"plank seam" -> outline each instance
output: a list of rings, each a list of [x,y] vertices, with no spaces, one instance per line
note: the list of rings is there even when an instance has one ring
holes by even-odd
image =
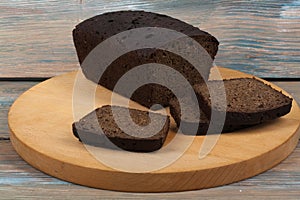
[[[5,81],[20,82],[25,81],[40,82],[44,81],[52,77],[0,77],[0,83],[1,81]]]
[[[0,137],[0,141],[9,141],[11,139],[8,137]]]
[[[32,81],[40,82],[51,78],[53,77],[0,77],[0,81]],[[300,82],[300,78],[296,78],[282,77],[260,77],[260,78],[265,80],[268,81],[285,82]]]

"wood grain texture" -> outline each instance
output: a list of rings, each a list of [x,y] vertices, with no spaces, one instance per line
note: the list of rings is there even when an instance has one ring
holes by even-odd
[[[36,82],[25,82],[27,81],[21,82],[13,82],[1,81],[0,84],[0,139],[8,139],[9,137],[7,122],[7,118],[8,110],[9,108],[16,98],[28,89],[34,85],[38,83]]]
[[[17,97],[30,88],[35,85],[39,83],[38,82],[18,81],[19,82],[7,81],[1,81],[0,84],[0,138],[8,139],[9,138],[9,134],[7,124],[7,118],[8,110],[11,105],[15,100]],[[293,96],[296,101],[300,103],[300,82],[272,82],[275,84],[279,86]]]
[[[300,7],[297,0],[278,1],[274,0],[257,1],[239,0],[235,1],[227,0],[218,0],[214,1],[206,0],[194,0],[186,2],[174,0],[137,0],[133,1],[105,0],[72,0],[49,1],[43,0],[19,0],[17,5],[13,0],[0,1],[0,21],[1,25],[0,34],[0,77],[48,77],[71,71],[78,68],[76,55],[71,33],[74,26],[85,19],[101,13],[119,10],[144,10],[162,13],[175,17],[199,27],[216,36],[220,42],[220,48],[216,60],[216,64],[246,72],[257,76],[274,77],[300,77],[299,63],[300,51],[300,41],[299,37],[300,27],[299,21],[300,17],[299,11]]]
[[[276,199],[280,200],[285,199],[297,200],[300,195],[300,143],[291,155],[280,164],[264,173],[240,182],[220,187],[195,191],[173,193],[143,194],[116,192],[98,189],[94,189],[62,181],[47,175],[35,169],[26,163],[15,151],[9,141],[0,141],[0,199],[49,199],[49,195],[54,199],[66,199],[75,200],[100,198],[101,199],[195,199],[209,199],[247,199]],[[0,135],[8,139],[9,135],[7,125],[7,116],[8,108],[19,95],[37,83],[35,82],[0,82]],[[276,84],[291,94],[300,102],[300,82],[276,82]]]
[[[293,96],[294,99],[298,102],[300,102],[300,86],[299,84],[300,82],[272,82],[275,84],[282,88],[282,89],[286,91]]]
[[[7,116],[8,110],[11,105],[17,97],[34,85],[38,84],[38,82],[33,82],[21,81],[15,82],[1,81],[0,84],[0,136],[3,137],[8,138],[9,136],[7,125]],[[286,91],[293,96],[294,99],[298,102],[300,102],[300,82],[272,82],[276,85],[277,85]]]
[[[193,142],[180,158],[173,163],[161,169],[147,173],[126,172],[108,167],[98,161],[85,149],[83,145],[74,139],[69,126],[73,121],[72,103],[76,99],[72,98],[75,73],[69,73],[44,82],[30,89],[15,102],[9,114],[9,125],[12,132],[11,137],[14,147],[23,158],[37,168],[59,178],[73,182],[89,186],[115,190],[146,192],[190,190],[217,186],[234,182],[258,174],[276,165],[290,153],[298,143],[299,136],[296,132],[300,122],[300,114],[299,107],[294,103],[291,113],[273,122],[228,134],[221,135],[215,148],[203,159],[197,160],[200,146],[203,142],[205,137],[197,136]],[[96,104],[91,107],[85,107],[87,95],[81,92],[80,110],[82,116],[95,107],[110,103],[110,93],[106,90],[99,86],[96,93]],[[220,71],[224,78],[247,77],[245,74],[220,67]],[[127,156],[127,154],[116,154],[120,152],[103,149],[105,154],[112,158],[118,155],[114,161],[119,163],[120,155]],[[171,152],[175,152],[180,148],[187,137],[176,134],[180,141],[173,146]],[[95,84],[83,80],[85,90],[89,91],[89,83],[93,88]],[[129,154],[137,160],[140,156],[145,157],[150,154]],[[174,135],[171,129],[169,134]],[[102,148],[93,148],[98,150]],[[134,167],[138,166],[136,162]]]
[[[169,193],[160,193],[154,194],[118,192],[90,188],[69,183],[51,177],[33,168],[20,158],[13,148],[9,141],[0,141],[0,199],[49,199],[49,195],[53,199],[68,199],[72,200],[87,199],[93,199],[97,198],[102,199],[169,199],[202,199],[212,198],[215,199],[234,199],[238,200],[243,199],[276,199],[280,200],[285,199],[297,200],[300,195],[300,143],[289,157],[277,166],[264,173],[237,183],[215,188],[193,191]]]

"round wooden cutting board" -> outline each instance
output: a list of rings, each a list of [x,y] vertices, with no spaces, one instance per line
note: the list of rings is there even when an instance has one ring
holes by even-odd
[[[120,152],[113,150],[90,147],[81,143],[73,136],[71,125],[74,121],[91,111],[91,107],[85,105],[85,96],[94,92],[95,98],[94,108],[110,103],[111,92],[101,86],[97,86],[96,90],[88,90],[89,86],[96,87],[89,81],[85,80],[79,94],[82,94],[82,105],[76,105],[76,111],[74,115],[74,101],[74,83],[82,72],[76,71],[52,78],[33,87],[20,96],[11,107],[8,118],[12,144],[18,153],[23,159],[36,168],[48,174],[61,179],[82,185],[98,188],[121,191],[146,192],[182,191],[213,187],[231,183],[256,175],[269,169],[279,163],[291,153],[297,144],[299,139],[300,111],[295,101],[289,114],[276,120],[254,127],[226,134],[221,134],[216,143],[206,156],[199,158],[199,152],[204,139],[210,137],[216,137],[216,135],[192,137],[192,143],[181,153],[177,151],[180,147],[180,142],[175,143],[173,150],[162,152],[166,157],[159,156],[161,163],[150,162],[153,156],[160,155],[160,150],[152,154],[142,153]],[[237,71],[222,68],[214,68],[212,75],[219,69],[223,78],[249,77],[251,76]],[[178,133],[175,135],[174,122],[172,121],[167,143],[170,143],[178,135],[180,141],[185,141],[189,136]],[[126,155],[137,160],[131,163],[133,167],[137,167],[137,171],[123,170]],[[92,153],[99,151],[106,158],[111,158],[115,163],[107,164]],[[173,162],[163,163],[164,157],[166,161],[169,155],[173,155],[174,152],[180,154]],[[138,166],[143,166],[159,165],[155,170],[142,171]],[[129,106],[144,109],[139,105],[131,102]],[[149,157],[149,162],[139,163],[144,158]],[[121,102],[124,97],[118,96]],[[281,89],[270,83],[274,88]]]

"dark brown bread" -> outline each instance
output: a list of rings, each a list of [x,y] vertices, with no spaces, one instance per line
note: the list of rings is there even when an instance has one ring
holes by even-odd
[[[212,107],[210,94],[205,84],[198,84],[193,87],[197,95],[200,104],[207,117],[210,117],[211,113],[211,108],[217,112],[223,112],[222,107],[226,109],[226,117],[225,124],[240,125],[252,125],[275,119],[289,113],[292,105],[292,98],[287,96],[258,80],[254,78],[238,78],[223,81],[225,89],[227,105],[217,105],[223,100],[219,99],[221,91],[220,88],[222,81],[209,81],[208,84],[211,88],[212,98],[216,98],[216,103],[215,107]]]
[[[133,109],[129,109],[129,112],[133,121],[134,122],[141,127],[140,133],[139,137],[129,135],[119,128],[114,119],[111,106],[107,105],[97,109],[88,114],[78,121],[72,124],[73,134],[81,141],[89,145],[112,148],[116,148],[112,144],[105,140],[105,136],[114,144],[118,147],[125,150],[139,152],[149,152],[157,150],[161,148],[167,136],[169,128],[169,117],[161,115],[162,114],[152,113],[154,117],[151,122],[151,126],[155,127],[156,125],[161,123],[166,119],[163,127],[157,134],[147,137],[147,133],[143,132],[143,126],[150,124],[149,112]],[[114,112],[125,124],[128,120],[126,113],[128,109],[124,107],[113,106]],[[128,127],[129,129],[132,127]]]
[[[197,135],[206,135],[209,127],[210,121],[206,116],[204,112],[200,109],[199,108],[200,113],[200,117],[199,115],[196,111],[195,106],[196,108],[198,102],[194,102],[190,99],[188,102],[188,97],[184,97],[186,98],[182,98],[183,105],[184,103],[185,105],[185,110],[182,110],[181,106],[176,98],[172,98],[170,101],[170,113],[176,123],[177,127],[180,127],[183,134],[192,135],[192,134]],[[223,133],[230,132],[244,128],[250,127],[248,126],[229,124],[224,124],[223,129],[220,131]],[[185,118],[182,118],[182,117],[181,113],[184,112],[188,114]],[[194,126],[198,126],[197,132],[196,132],[192,129],[189,127],[196,127]]]
[[[218,43],[217,39],[208,33],[200,30],[200,29],[174,18],[164,15],[149,12],[139,11],[119,11],[107,13],[93,17],[84,21],[77,25],[73,32],[73,39],[80,64],[82,64],[87,55],[101,42],[114,35],[127,30],[144,27],[158,27],[171,29],[183,33],[192,38],[202,46],[208,53],[213,60],[218,50]],[[209,68],[204,72],[202,72],[203,78],[198,72],[191,64],[180,56],[170,52],[157,49],[142,49],[129,52],[121,56],[111,63],[101,77],[96,73],[97,69],[85,68],[82,69],[85,76],[90,80],[112,90],[120,77],[134,67],[142,64],[151,63],[158,63],[166,65],[180,72],[192,85],[203,82],[203,79],[207,79],[209,72]],[[155,84],[148,84],[136,90],[131,99],[149,108],[154,104],[158,103],[164,106],[168,105],[170,99],[173,95],[171,91],[165,87]],[[149,77],[156,77],[159,72],[148,73]],[[115,91],[117,92],[122,94],[122,91]]]
[[[193,100],[188,101],[187,98],[183,98],[182,101],[185,105],[186,110],[181,110],[181,108],[177,98],[172,98],[170,101],[170,113],[176,123],[177,127],[179,127],[181,123],[181,129],[182,133],[187,134],[193,134],[193,130],[190,130],[189,127],[197,125],[199,122],[197,133],[199,135],[205,135],[207,131],[209,123],[209,121],[206,117],[204,113],[200,110],[200,115],[195,111],[195,107],[198,106],[197,103],[191,101]],[[183,119],[181,113],[183,112],[188,113],[188,115],[184,118]],[[192,103],[192,104],[189,103],[193,102]]]

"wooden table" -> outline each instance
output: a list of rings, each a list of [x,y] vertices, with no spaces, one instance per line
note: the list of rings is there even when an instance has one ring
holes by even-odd
[[[62,181],[47,175],[33,168],[20,158],[11,145],[7,124],[7,113],[10,106],[20,94],[46,78],[78,68],[76,56],[72,42],[71,32],[74,25],[84,19],[96,14],[111,10],[128,9],[141,9],[165,13],[181,19],[200,27],[216,36],[221,42],[220,48],[216,61],[218,65],[241,70],[262,77],[278,78],[275,83],[291,94],[300,103],[300,72],[299,64],[300,48],[299,33],[300,29],[299,18],[299,12],[295,12],[294,1],[288,1],[284,4],[274,0],[270,0],[262,2],[241,0],[232,2],[228,0],[216,1],[191,1],[187,5],[181,1],[166,1],[162,0],[150,1],[109,1],[105,0],[101,1],[92,0],[88,1],[66,1],[30,1],[20,0],[16,6],[15,1],[6,0],[0,3],[0,47],[0,190],[0,199],[73,199],[159,199],[198,199],[202,198],[237,199],[299,199],[300,193],[300,143],[290,156],[279,165],[262,174],[240,182],[225,186],[203,190],[174,193],[156,193],[152,194],[116,192],[85,187]]]
[[[124,198],[149,199],[157,198],[172,199],[177,199],[207,197],[225,199],[238,199],[243,198],[248,199],[257,198],[280,199],[284,198],[289,199],[297,199],[300,195],[300,143],[295,150],[287,159],[277,166],[270,170],[257,176],[240,182],[225,186],[204,190],[173,193],[159,193],[155,194],[127,193],[102,190],[85,187],[62,181],[47,175],[33,168],[20,158],[13,148],[9,139],[9,134],[7,126],[7,112],[11,104],[20,94],[32,86],[40,82],[37,81],[1,81],[0,88],[0,190],[1,192],[0,199],[14,198],[47,199],[51,196],[56,199],[81,199],[83,198],[92,199],[97,197],[105,199],[120,199]],[[300,102],[300,82],[276,82],[276,84],[292,94],[297,101]]]

